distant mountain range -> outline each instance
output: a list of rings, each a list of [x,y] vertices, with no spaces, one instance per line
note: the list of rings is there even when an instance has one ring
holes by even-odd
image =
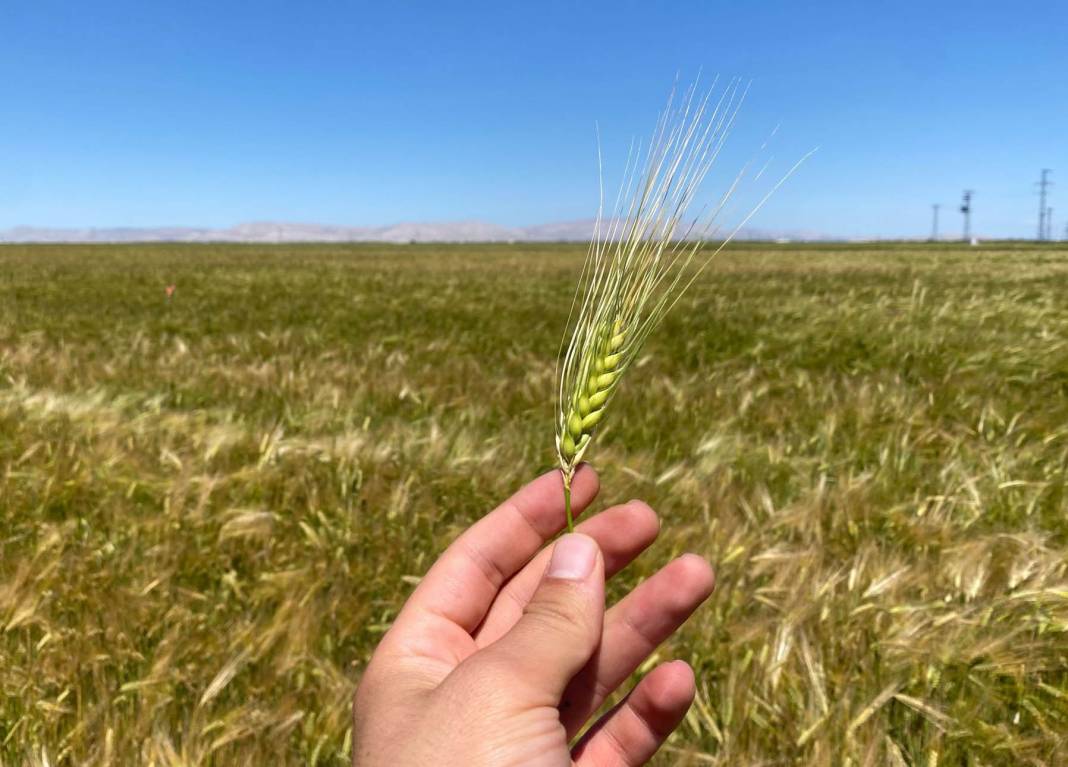
[[[421,242],[521,242],[587,241],[593,233],[594,220],[581,220],[512,228],[481,221],[435,222],[407,222],[381,227],[354,227],[282,222],[262,222],[244,223],[228,228],[164,227],[62,228],[17,227],[0,231],[0,243],[110,243],[133,242],[234,242],[257,243],[310,242],[377,242],[398,243]],[[837,239],[821,233],[811,231],[743,229],[735,239],[813,241]]]

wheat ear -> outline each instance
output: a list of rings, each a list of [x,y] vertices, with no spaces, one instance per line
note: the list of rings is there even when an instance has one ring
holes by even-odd
[[[724,146],[748,89],[734,80],[720,90],[716,82],[700,96],[695,82],[678,101],[674,90],[659,120],[647,150],[632,148],[612,214],[605,222],[603,186],[595,229],[568,318],[567,346],[558,369],[556,445],[563,481],[568,531],[573,530],[570,481],[592,441],[621,380],[653,330],[710,261],[808,156],[798,161],[711,253],[697,257],[706,241],[717,234],[716,220],[748,170],[744,166],[719,200],[692,214],[698,189]]]

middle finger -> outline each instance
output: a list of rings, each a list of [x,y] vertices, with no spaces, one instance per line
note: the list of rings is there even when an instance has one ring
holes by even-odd
[[[651,508],[641,501],[633,500],[625,504],[609,508],[577,526],[577,531],[593,538],[598,544],[604,557],[606,578],[610,578],[628,564],[654,541],[659,531],[659,520]],[[547,546],[502,587],[482,623],[473,635],[479,648],[488,646],[505,634],[521,616],[541,580],[554,545]]]

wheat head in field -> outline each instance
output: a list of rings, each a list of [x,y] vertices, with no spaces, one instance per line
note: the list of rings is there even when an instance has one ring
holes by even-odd
[[[734,124],[746,92],[739,80],[734,80],[724,89],[713,87],[699,95],[696,83],[677,101],[673,91],[644,155],[640,147],[631,153],[612,214],[605,224],[603,192],[594,235],[582,270],[568,322],[569,341],[559,369],[556,447],[563,480],[568,530],[573,530],[570,484],[577,467],[589,447],[623,376],[637,357],[649,335],[711,260],[799,165],[800,160],[713,251],[702,255],[703,244],[719,232],[718,218],[746,173],[744,167],[716,202],[697,207],[697,197]]]

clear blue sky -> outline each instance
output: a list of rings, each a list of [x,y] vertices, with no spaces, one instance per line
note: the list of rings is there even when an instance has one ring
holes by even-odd
[[[250,219],[374,225],[410,220],[482,219],[510,226],[582,218],[595,211],[597,183],[594,124],[600,125],[610,180],[632,136],[646,136],[675,77],[719,73],[753,78],[753,86],[724,164],[732,168],[751,155],[770,130],[781,123],[773,148],[778,168],[817,145],[820,151],[753,222],[757,227],[806,229],[842,235],[909,236],[928,232],[931,202],[942,202],[944,229],[959,232],[959,192],[975,188],[975,229],[984,236],[1033,236],[1038,211],[1034,187],[1040,167],[1053,167],[1056,230],[1062,235],[1068,215],[1068,13],[1047,2],[702,2],[284,3],[7,0],[0,5],[0,226],[229,225]]]

